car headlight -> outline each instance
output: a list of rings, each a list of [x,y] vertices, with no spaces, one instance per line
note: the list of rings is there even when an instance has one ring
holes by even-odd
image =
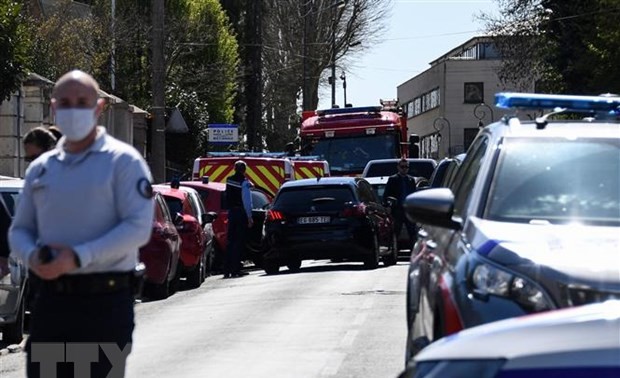
[[[444,377],[457,378],[468,378],[472,377],[483,378],[491,378],[495,377],[505,363],[504,359],[495,359],[491,360],[454,360],[432,361],[424,361],[416,363],[415,368],[415,373],[414,378],[440,378]]]
[[[476,290],[484,294],[488,294],[500,296],[512,299],[530,311],[537,312],[549,310],[553,307],[552,303],[540,287],[533,282],[523,277],[518,276],[491,265],[482,263],[475,267],[472,274],[472,282]]]

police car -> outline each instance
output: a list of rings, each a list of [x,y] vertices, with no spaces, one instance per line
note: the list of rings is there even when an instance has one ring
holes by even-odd
[[[463,329],[503,319],[550,310],[620,298],[620,124],[617,119],[620,112],[620,97],[548,95],[503,93],[496,96],[496,106],[518,111],[515,115],[508,115],[479,132],[449,188],[430,189],[413,193],[405,201],[407,215],[424,227],[411,255],[407,288],[407,360],[431,342]],[[529,121],[522,112],[539,114]]]
[[[432,344],[415,357],[414,362],[398,378],[425,378],[448,377],[452,378],[539,377],[559,377],[566,378],[587,377],[608,378],[620,376],[620,301],[615,300],[600,303],[505,320],[472,328],[445,338]]]

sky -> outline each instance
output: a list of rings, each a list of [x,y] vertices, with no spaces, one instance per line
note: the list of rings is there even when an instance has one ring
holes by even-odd
[[[397,86],[416,76],[430,67],[429,63],[473,37],[482,34],[483,24],[474,17],[481,12],[496,13],[498,8],[496,2],[491,0],[393,0],[393,5],[383,38],[383,42],[366,50],[356,57],[345,67],[347,86],[347,102],[357,106],[379,105],[379,99],[393,99],[397,97]],[[331,87],[324,87],[319,90],[319,109],[331,107]],[[336,101],[341,107],[344,103],[342,81],[338,79],[336,87]],[[341,74],[342,68],[338,68],[337,77]]]

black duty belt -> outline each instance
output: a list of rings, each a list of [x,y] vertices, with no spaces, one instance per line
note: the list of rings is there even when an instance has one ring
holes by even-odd
[[[35,278],[36,283],[41,291],[46,291],[61,294],[99,294],[110,293],[133,288],[133,274],[130,272],[110,272],[106,273],[97,273],[85,274],[65,275],[53,280],[46,280]]]

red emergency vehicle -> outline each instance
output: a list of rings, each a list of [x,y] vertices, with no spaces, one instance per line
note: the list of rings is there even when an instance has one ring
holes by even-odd
[[[218,182],[225,183],[227,178],[234,173],[234,163],[240,159],[247,163],[246,175],[252,184],[258,188],[264,190],[272,196],[276,194],[281,185],[286,181],[304,178],[324,177],[330,175],[330,169],[328,163],[323,160],[319,160],[314,157],[288,157],[281,153],[209,153],[207,157],[201,157],[194,160],[192,179],[198,181],[207,176],[209,182]]]
[[[412,136],[410,141],[407,135],[407,117],[398,106],[396,100],[382,101],[380,106],[334,108],[330,109],[303,112],[300,134],[302,145],[302,153],[308,155],[315,155],[328,162],[332,175],[357,175],[361,174],[368,160],[407,157],[409,154],[409,146],[415,144],[417,136]]]

